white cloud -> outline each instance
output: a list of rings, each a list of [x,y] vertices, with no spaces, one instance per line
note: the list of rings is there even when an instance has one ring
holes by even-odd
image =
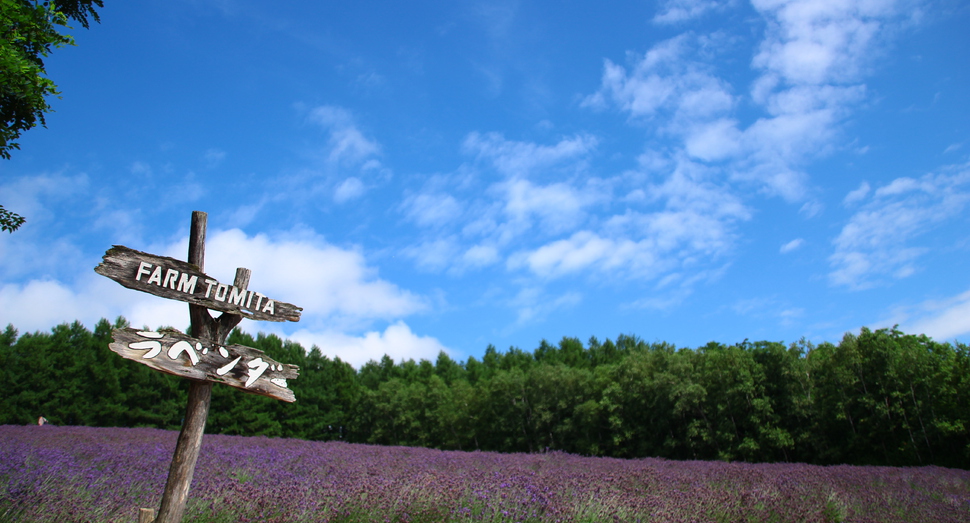
[[[871,188],[867,181],[863,181],[858,188],[848,193],[843,200],[843,205],[848,207],[864,199],[868,194]]]
[[[410,221],[424,227],[440,228],[454,222],[462,213],[462,206],[454,197],[448,194],[434,193],[420,193],[410,195],[402,202],[401,207]]]
[[[34,176],[26,176],[12,180],[0,186],[0,199],[6,209],[26,217],[28,221],[19,229],[17,235],[37,224],[46,223],[53,218],[57,211],[54,207],[61,202],[75,197],[79,194],[86,194],[90,192],[90,185],[87,175],[66,176],[60,173],[50,174],[46,173]]]
[[[584,208],[601,199],[595,188],[591,190],[579,190],[566,183],[555,183],[547,185],[537,185],[525,179],[514,179],[497,185],[495,189],[504,195],[504,212],[515,224],[521,224],[523,229],[527,229],[533,218],[538,218],[544,229],[555,233],[568,230],[582,223],[585,216]]]
[[[688,55],[694,48],[694,40],[684,34],[656,45],[632,65],[631,72],[607,59],[604,64],[604,70],[600,91],[584,99],[583,106],[604,107],[609,101],[636,118],[650,118],[663,113],[671,119],[672,128],[683,127],[695,122],[715,118],[734,107],[735,101],[729,86],[711,73],[709,67],[698,61],[689,59]]]
[[[307,348],[316,343],[327,355],[338,356],[356,366],[386,353],[395,358],[434,358],[442,350],[455,355],[434,338],[414,334],[400,318],[427,309],[426,300],[379,278],[360,251],[330,245],[314,233],[299,231],[279,235],[273,240],[262,234],[250,236],[237,229],[210,233],[206,243],[205,272],[221,281],[232,282],[236,267],[246,267],[252,271],[250,287],[278,300],[304,307],[301,322],[280,324],[243,320],[242,329],[249,331],[270,331],[302,343]],[[49,279],[34,279],[21,284],[9,283],[0,287],[0,310],[4,311],[3,321],[12,324],[22,332],[44,331],[56,324],[78,320],[90,327],[100,319],[124,316],[134,326],[187,328],[189,321],[187,304],[127,289],[87,268],[70,283]],[[150,252],[184,259],[188,241],[184,238],[172,244],[147,248]],[[382,332],[352,333],[382,319],[393,322]],[[298,327],[293,335],[285,333]]]
[[[525,287],[511,300],[510,305],[517,310],[516,324],[521,325],[538,322],[558,310],[574,307],[582,302],[582,294],[575,292],[567,292],[558,296],[548,296],[540,287]]]
[[[539,145],[534,143],[506,140],[500,133],[489,133],[484,135],[474,132],[467,136],[462,146],[464,152],[487,160],[501,173],[508,176],[527,176],[535,170],[551,167],[563,161],[580,157],[592,151],[597,145],[597,139],[589,135],[580,135],[564,139],[552,146]]]
[[[960,150],[963,146],[965,142],[958,142],[960,143],[955,143],[948,146],[944,149],[943,153],[946,154]]]
[[[497,246],[486,244],[479,244],[464,248],[455,236],[450,236],[441,238],[430,238],[401,250],[404,256],[414,260],[419,269],[434,272],[446,272],[452,275],[459,275],[470,269],[481,268],[500,262],[501,254]]]
[[[588,231],[581,231],[574,234],[568,239],[554,241],[530,252],[518,253],[509,260],[510,268],[527,267],[534,273],[544,277],[553,277],[584,270],[592,265],[601,263],[613,266],[628,260],[619,258],[636,246],[630,241],[619,245],[611,239],[606,239]]]
[[[512,269],[525,268],[543,278],[554,278],[591,269],[610,274],[625,274],[636,278],[654,279],[682,264],[690,265],[696,263],[698,257],[711,258],[727,252],[734,243],[733,223],[750,218],[750,212],[732,195],[712,184],[693,179],[683,167],[658,186],[649,187],[651,197],[665,202],[665,209],[653,212],[638,212],[629,210],[606,221],[603,234],[587,230],[575,232],[569,238],[553,241],[535,249],[519,251],[509,258],[508,266]]]
[[[91,189],[87,175],[67,176],[60,174],[43,174],[17,178],[0,185],[0,202],[6,210],[19,214],[28,220],[14,233],[4,232],[0,236],[0,278],[5,280],[34,274],[46,279],[58,279],[70,266],[66,261],[82,258],[79,249],[69,237],[57,236],[57,231],[65,221],[82,219],[74,204],[79,201],[83,202],[80,213],[99,212],[104,208],[98,200],[91,197]],[[117,218],[124,218],[126,213],[120,212]],[[133,227],[127,231],[134,233],[138,229]]]
[[[334,192],[334,201],[337,203],[343,203],[358,198],[363,195],[366,189],[362,181],[356,177],[348,177],[339,185],[337,187]]]
[[[554,278],[590,270],[605,274],[647,279],[657,278],[679,266],[697,265],[701,259],[710,260],[729,251],[735,240],[734,226],[736,222],[750,219],[750,212],[730,190],[705,179],[708,169],[682,158],[673,172],[660,183],[644,185],[645,203],[661,203],[663,208],[649,213],[627,209],[624,214],[613,216],[603,222],[601,231],[579,230],[567,238],[555,240],[535,248],[519,250],[508,259],[509,269],[526,269],[542,278]]]
[[[338,357],[358,369],[370,360],[378,361],[386,354],[398,362],[409,359],[434,361],[442,351],[457,359],[457,354],[443,345],[434,337],[417,335],[402,321],[397,321],[386,328],[384,332],[370,331],[361,336],[356,336],[337,331],[314,331],[301,329],[287,337],[301,344],[308,350],[315,345],[320,349],[321,353],[330,357]]]
[[[309,115],[309,119],[318,124],[328,128],[342,128],[351,127],[355,125],[354,119],[350,111],[341,107],[328,105],[317,107],[311,110]]]
[[[653,18],[653,22],[659,24],[674,24],[697,18],[711,11],[719,9],[731,3],[730,1],[706,0],[667,0],[662,7],[662,11]]]
[[[168,325],[182,330],[189,325],[188,307],[184,303],[158,298],[147,294],[129,290],[106,278],[92,273],[85,274],[72,285],[49,279],[30,280],[22,284],[7,284],[0,288],[0,310],[4,311],[3,322],[12,324],[22,332],[46,331],[55,325],[76,320],[90,327],[103,317],[112,320],[121,314],[134,325],[155,328]]]
[[[828,277],[833,284],[859,288],[871,286],[876,278],[887,275],[897,279],[909,276],[918,269],[915,262],[926,251],[925,247],[909,246],[911,242],[935,226],[960,214],[970,200],[970,164],[943,169],[941,174],[928,174],[917,180],[904,177],[895,179],[891,183],[876,190],[873,199],[854,214],[833,242],[836,251],[829,258],[832,269]]]
[[[783,245],[780,249],[780,253],[785,254],[793,251],[798,249],[804,244],[804,240],[801,238],[797,238]]]
[[[872,56],[878,54],[884,35],[899,16],[894,0],[872,0],[862,3],[807,0],[755,0],[754,7],[767,21],[765,37],[751,65],[760,75],[752,84],[750,98],[765,114],[744,127],[734,114],[740,98],[733,93],[730,85],[716,75],[717,49],[705,44],[705,38],[687,33],[660,43],[632,62],[629,70],[606,59],[600,89],[583,100],[584,107],[603,108],[612,104],[636,119],[647,121],[661,139],[672,136],[681,140],[673,149],[684,151],[693,158],[712,163],[721,163],[733,181],[757,184],[767,195],[778,196],[792,203],[809,199],[808,178],[799,167],[807,159],[827,153],[838,146],[842,124],[852,107],[865,99],[868,90],[861,82]],[[662,4],[655,22],[668,23],[689,19],[729,4],[707,0],[668,0]]]
[[[693,157],[706,161],[717,161],[726,159],[736,154],[739,150],[743,135],[737,128],[737,122],[730,119],[720,119],[693,126],[685,139],[685,151]]]
[[[499,261],[500,257],[498,250],[494,246],[488,245],[475,245],[464,251],[466,252],[462,255],[464,264],[471,267],[481,267],[491,265]]]
[[[454,268],[456,258],[459,254],[460,250],[455,240],[450,237],[445,238],[439,238],[429,239],[405,248],[402,252],[405,256],[414,260],[420,269],[432,271],[439,271]]]
[[[551,146],[506,140],[500,135],[471,133],[462,146],[464,154],[473,154],[498,174],[498,181],[481,180],[482,174],[477,167],[464,165],[453,176],[436,176],[427,181],[423,191],[406,195],[398,208],[408,221],[426,229],[401,253],[424,270],[448,272],[455,275],[499,263],[503,257],[502,250],[521,242],[530,243],[533,236],[550,237],[573,230],[587,221],[589,206],[610,201],[611,185],[596,177],[582,176],[584,157],[595,145],[596,139],[585,136],[564,139]],[[547,177],[550,169],[568,171],[567,180],[549,183],[530,180],[526,175],[542,178]]]
[[[274,299],[294,304],[304,308],[300,325],[308,324],[310,328],[333,327],[353,329],[377,320],[393,320],[424,310],[427,304],[422,298],[378,277],[375,270],[369,267],[361,252],[335,246],[312,234],[296,233],[273,240],[262,234],[251,237],[237,229],[216,232],[207,238],[205,272],[223,282],[231,282],[237,266],[252,270],[251,287]],[[123,315],[135,324],[144,323],[153,326],[167,324],[182,329],[188,321],[183,304],[128,290],[100,276],[87,276],[87,269],[74,285],[52,280],[38,280],[4,286],[2,292],[4,308],[13,322],[13,311],[18,311],[15,325],[49,326],[54,322],[80,319],[86,322]],[[184,259],[187,248],[187,239],[152,252]]]
[[[130,171],[133,175],[140,176],[151,177],[153,173],[152,169],[149,164],[141,161],[134,161],[130,167]]]
[[[898,195],[923,189],[932,192],[932,185],[924,185],[914,179],[906,177],[902,177],[894,180],[889,184],[876,190],[875,194],[876,198]]]
[[[5,232],[0,238],[0,278],[7,280],[39,274],[52,278],[59,278],[66,271],[70,271],[70,265],[64,261],[82,259],[83,256],[79,247],[66,238],[49,239],[35,232],[36,228],[26,229],[26,224],[14,234]]]
[[[760,119],[745,131],[745,147],[750,153],[751,164],[740,177],[761,180],[769,191],[793,202],[805,197],[804,176],[797,172],[797,165],[807,157],[826,153],[833,147],[841,130],[841,123],[853,105],[865,99],[866,87],[861,83],[868,61],[879,51],[878,44],[887,23],[895,17],[895,1],[842,2],[807,0],[756,0],[752,3],[767,21],[766,37],[751,65],[763,74],[754,84],[751,94],[753,100],[764,107],[769,116]]]
[[[803,215],[807,218],[812,218],[820,214],[824,209],[824,204],[817,200],[812,199],[804,203],[799,210],[799,213]]]
[[[335,106],[321,106],[312,110],[309,115],[310,121],[318,124],[328,130],[329,134],[327,153],[328,162],[335,164],[359,165],[381,153],[381,147],[376,141],[369,139],[359,130],[351,113],[346,109]]]
[[[54,325],[75,319],[84,320],[90,308],[98,308],[99,302],[91,300],[92,296],[81,299],[70,289],[59,282],[50,280],[34,280],[22,285],[18,284],[7,284],[0,288],[0,307],[4,312],[4,322],[13,325],[24,333],[47,329]]]
[[[301,324],[308,323],[312,326],[326,326],[339,325],[346,328],[353,328],[378,319],[391,320],[423,310],[426,306],[423,299],[378,277],[376,270],[368,266],[363,254],[359,250],[342,248],[328,243],[313,233],[301,232],[279,235],[273,240],[262,233],[252,237],[237,229],[215,232],[207,238],[205,272],[222,281],[232,281],[236,266],[252,269],[251,287],[275,299],[291,303],[304,308]],[[187,249],[187,238],[164,249],[167,255],[182,258]]]
[[[903,322],[902,330],[916,334],[925,334],[937,340],[942,341],[965,335],[970,334],[970,289],[956,296],[940,301],[927,301],[920,306],[921,311],[920,318]]]
[[[223,162],[225,158],[227,153],[220,149],[215,148],[211,148],[205,151],[203,158],[207,168],[214,168],[219,166]]]
[[[584,106],[601,107],[613,104],[634,118],[649,120],[660,137],[672,136],[681,139],[675,150],[682,150],[693,158],[708,162],[726,162],[733,179],[758,184],[769,194],[781,196],[789,201],[799,201],[805,198],[805,176],[792,168],[790,164],[807,152],[815,151],[832,137],[827,125],[833,112],[822,110],[805,113],[787,113],[759,119],[744,130],[732,115],[738,101],[728,84],[713,74],[713,67],[698,60],[698,39],[689,35],[682,35],[656,45],[632,65],[630,72],[606,59],[600,90],[584,100]],[[797,97],[776,102],[781,110],[795,104]],[[800,99],[804,105],[810,102],[806,99]]]
[[[753,0],[752,4],[769,22],[767,37],[754,61],[754,65],[778,75],[793,84],[823,84],[833,82],[853,82],[860,77],[878,34],[887,19],[894,16],[897,2],[893,0],[872,0],[861,2],[851,2],[804,0]]]

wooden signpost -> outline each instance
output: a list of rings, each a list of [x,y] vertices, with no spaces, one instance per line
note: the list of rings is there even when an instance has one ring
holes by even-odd
[[[142,363],[156,370],[194,380],[218,381],[251,392],[290,402],[296,401],[293,392],[287,388],[286,379],[295,379],[298,375],[298,366],[280,364],[256,349],[240,345],[223,346],[193,338],[176,331],[155,332],[127,328],[113,330],[113,342],[109,346],[111,350],[126,358]]]
[[[139,523],[179,523],[182,519],[211,401],[211,390],[214,382],[220,382],[251,392],[290,402],[296,399],[286,382],[298,377],[298,366],[276,362],[257,349],[240,345],[225,345],[226,337],[243,318],[272,321],[299,321],[302,308],[272,299],[258,292],[248,290],[250,270],[238,267],[233,284],[223,284],[204,274],[204,250],[207,214],[196,210],[192,214],[188,262],[150,254],[119,246],[109,249],[95,271],[129,288],[189,303],[191,336],[172,330],[158,332],[126,328],[113,330],[110,349],[122,356],[160,371],[190,379],[186,413],[173,458],[157,519],[150,509],[141,509]],[[215,320],[207,309],[223,311]]]
[[[112,279],[128,288],[145,292],[161,297],[183,301],[212,309],[239,315],[252,320],[281,321],[299,321],[301,308],[271,299],[261,293],[222,283],[204,274],[197,265],[166,257],[158,256],[120,246],[115,246],[106,252],[102,263],[95,268],[96,272]]]

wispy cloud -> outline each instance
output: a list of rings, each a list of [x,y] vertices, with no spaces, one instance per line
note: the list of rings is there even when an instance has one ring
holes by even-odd
[[[876,190],[871,200],[854,213],[833,242],[836,251],[828,258],[833,270],[828,274],[831,283],[856,289],[868,288],[884,277],[904,278],[918,270],[917,259],[926,252],[926,247],[913,246],[913,241],[938,225],[959,215],[970,201],[970,164],[949,167],[938,174],[928,174],[919,179],[901,177]]]
[[[408,219],[419,226],[438,229],[452,224],[463,212],[461,205],[452,195],[438,192],[423,192],[409,195],[405,198],[400,207]]]
[[[356,199],[363,195],[366,190],[364,183],[358,178],[354,176],[352,176],[345,179],[335,188],[333,198],[336,203],[344,203],[348,201]]]
[[[310,111],[309,120],[320,125],[328,131],[329,135],[327,151],[327,160],[333,164],[342,164],[359,165],[381,153],[381,147],[377,142],[366,137],[359,129],[350,111],[341,107],[328,105],[317,107]]]
[[[791,85],[822,85],[857,81],[863,76],[875,44],[886,22],[898,16],[897,10],[900,3],[894,0],[875,0],[864,2],[821,2],[813,0],[753,0],[752,4],[768,21],[767,35],[753,64],[767,74],[779,77]]]
[[[915,318],[904,320],[902,328],[907,332],[922,333],[941,341],[947,340],[970,333],[970,289],[957,295],[941,300],[933,300],[922,303],[914,312]]]
[[[871,188],[867,181],[863,181],[858,188],[848,193],[843,200],[843,205],[847,207],[852,205],[864,199],[868,194]]]
[[[628,209],[605,220],[601,231],[579,230],[568,237],[515,253],[509,260],[509,267],[514,269],[525,268],[545,279],[591,270],[602,273],[654,280],[677,267],[698,263],[702,259],[711,259],[729,251],[735,238],[734,224],[750,218],[750,211],[728,190],[704,178],[704,171],[684,158],[674,173],[661,183],[647,185],[644,190],[650,201],[661,208],[653,211]]]
[[[695,159],[724,166],[734,181],[757,184],[766,194],[779,196],[792,203],[810,199],[809,181],[801,166],[809,159],[835,149],[843,124],[852,107],[868,96],[863,80],[871,57],[878,49],[885,27],[901,16],[893,0],[853,3],[760,0],[753,5],[767,23],[766,34],[750,65],[759,74],[749,94],[751,104],[764,112],[749,124],[743,124],[736,111],[743,97],[716,73],[715,61],[704,45],[704,39],[689,32],[660,43],[639,57],[633,55],[629,69],[606,59],[600,89],[584,99],[583,106],[597,108],[615,106],[636,119],[646,120],[659,136],[677,136],[679,148]],[[664,4],[659,20],[679,21],[726,4],[699,0],[672,0]]]
[[[452,237],[437,237],[427,239],[406,247],[402,250],[402,254],[406,257],[414,260],[418,268],[428,271],[439,272],[456,269],[458,265],[458,260],[461,250],[456,240]]]
[[[501,173],[507,176],[527,176],[537,170],[551,167],[562,162],[580,157],[595,149],[598,140],[590,135],[579,135],[564,139],[554,145],[550,146],[526,142],[507,140],[499,133],[488,133],[484,135],[475,132],[468,135],[462,146],[463,153],[473,155],[490,163]]]
[[[783,245],[780,249],[780,253],[785,254],[791,252],[800,248],[804,244],[804,240],[801,238],[797,238]]]
[[[582,223],[585,215],[584,208],[601,200],[602,196],[595,190],[584,190],[567,183],[555,183],[544,185],[538,185],[523,179],[514,179],[495,185],[492,190],[501,194],[504,202],[504,213],[513,224],[522,232],[530,228],[533,222],[537,221],[547,232],[558,233],[571,230]]]
[[[675,24],[698,18],[712,11],[721,10],[725,7],[734,3],[732,0],[725,1],[719,0],[666,0],[660,7],[661,11],[653,18],[653,22],[657,24]]]
[[[206,167],[211,169],[219,166],[223,162],[226,157],[227,153],[223,150],[216,148],[210,148],[204,153],[203,158]]]
[[[575,307],[582,301],[582,295],[577,292],[568,292],[555,296],[550,296],[543,288],[534,286],[524,288],[511,300],[511,304],[517,312],[516,325],[523,325],[540,321],[549,315],[559,310]]]

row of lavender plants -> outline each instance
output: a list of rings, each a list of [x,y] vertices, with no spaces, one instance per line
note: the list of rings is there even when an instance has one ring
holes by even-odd
[[[612,340],[563,338],[557,345],[542,341],[534,351],[487,349],[482,357],[456,362],[443,353],[434,361],[372,361],[359,369],[275,336],[250,336],[235,330],[229,341],[261,349],[278,361],[300,365],[300,377],[289,382],[298,400],[291,404],[216,386],[207,431],[220,434],[257,435],[464,450],[531,452],[559,450],[574,454],[630,458],[659,457],[674,459],[904,466],[935,465],[970,469],[970,349],[964,344],[939,343],[924,336],[907,335],[894,328],[848,334],[838,343],[741,342],[730,345],[713,342],[697,348],[681,348],[622,335]],[[113,324],[101,320],[92,333],[79,323],[20,336],[12,326],[0,333],[0,379],[6,390],[0,397],[0,424],[28,424],[43,416],[55,424],[178,429],[186,405],[184,381],[121,358],[108,349],[112,328],[127,325],[121,318]]]
[[[905,468],[677,461],[650,458],[630,460],[576,456],[560,452],[524,454],[448,451],[276,438],[205,435],[196,471],[185,522],[428,522],[453,521],[518,522],[709,522],[825,522],[970,521],[970,471],[934,467]],[[134,522],[139,507],[158,507],[177,434],[173,430],[34,426],[0,426],[0,523]]]

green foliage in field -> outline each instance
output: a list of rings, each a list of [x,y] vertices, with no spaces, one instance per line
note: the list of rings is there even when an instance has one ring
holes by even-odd
[[[846,335],[838,344],[747,342],[728,346],[713,342],[693,350],[622,335],[613,340],[563,338],[556,346],[544,341],[531,353],[513,347],[502,353],[490,345],[482,358],[458,362],[443,353],[434,361],[372,361],[356,371],[346,363],[272,335],[252,337],[236,330],[228,341],[258,348],[276,360],[300,366],[300,377],[290,383],[298,402],[289,404],[217,385],[206,432],[431,447],[445,449],[537,452],[550,449],[585,455],[767,462],[841,463],[898,466],[931,464],[970,469],[970,352],[965,344],[938,343],[926,337],[905,334],[894,328]],[[127,324],[121,318],[113,325],[102,319],[92,333],[77,323],[19,337],[11,325],[0,336],[0,375],[7,390],[0,400],[0,424],[29,424],[42,415],[54,424],[178,428],[185,406],[186,383],[119,357],[107,350],[111,328]]]

